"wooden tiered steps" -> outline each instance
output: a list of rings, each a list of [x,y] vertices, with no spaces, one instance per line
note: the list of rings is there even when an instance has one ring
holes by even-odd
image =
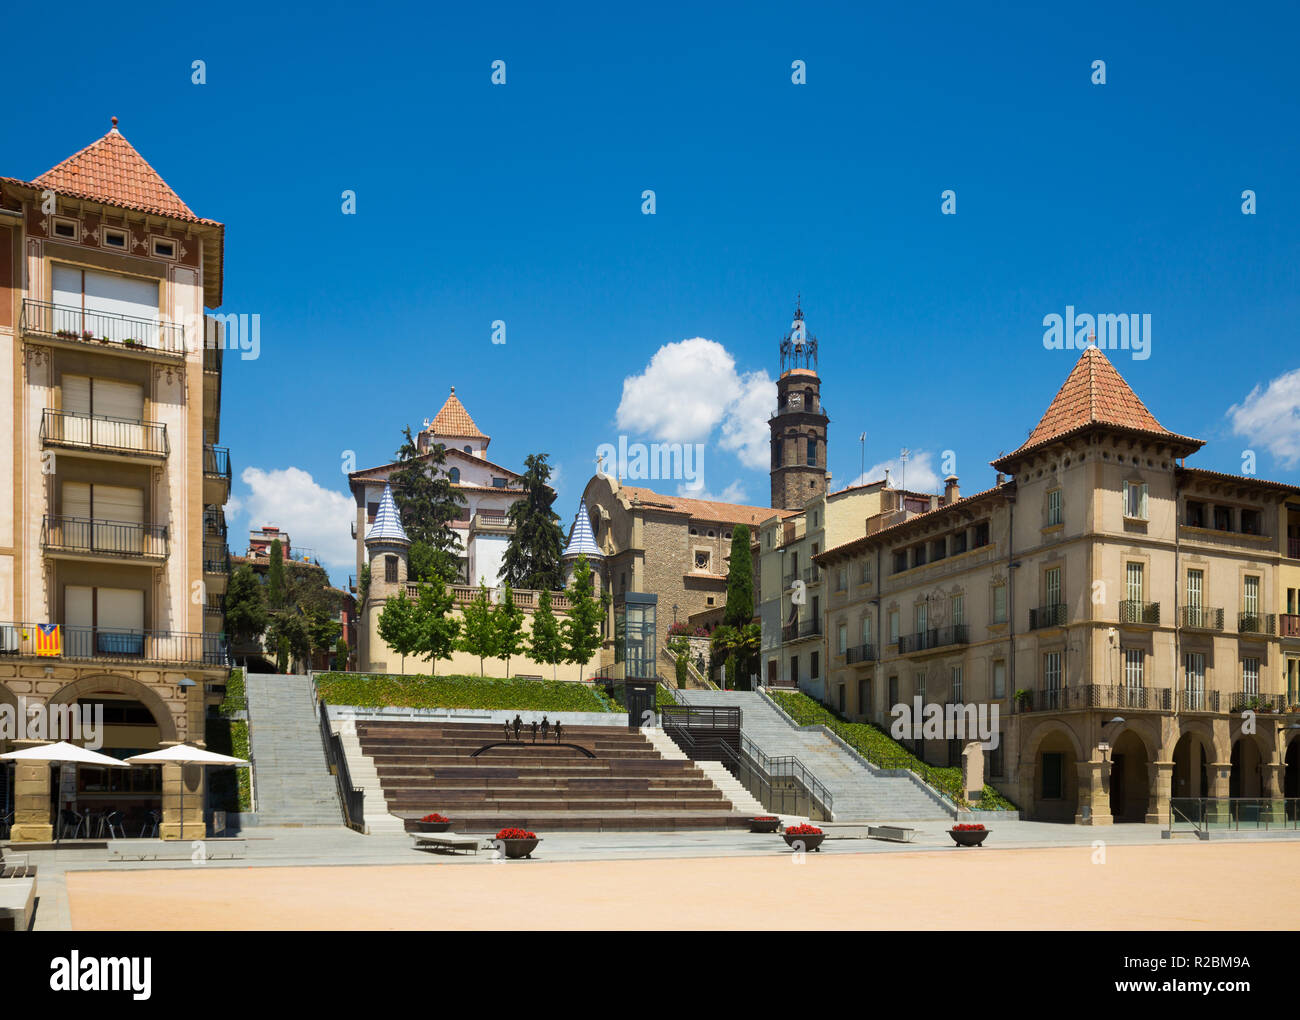
[[[641,733],[613,726],[564,726],[563,739],[591,750],[597,756],[591,760],[572,749],[539,743],[531,748],[495,747],[472,759],[471,753],[486,744],[505,739],[501,724],[400,721],[358,721],[356,728],[363,752],[374,760],[389,811],[409,821],[436,811],[450,818],[455,832],[493,832],[515,826],[533,830],[665,830],[745,827],[748,823],[690,760],[665,760]]]

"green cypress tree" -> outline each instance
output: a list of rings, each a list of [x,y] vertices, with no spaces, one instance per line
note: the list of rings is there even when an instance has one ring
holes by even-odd
[[[452,484],[446,470],[446,453],[444,444],[435,444],[425,453],[420,453],[409,426],[403,429],[403,442],[395,456],[401,466],[388,476],[405,530],[414,547],[423,546],[408,565],[414,579],[432,582],[437,578],[453,579],[460,577],[459,536],[450,525],[466,502],[463,493]],[[424,576],[414,576],[417,570]]]
[[[284,575],[283,552],[281,542],[277,539],[272,542],[269,552],[269,557],[267,579],[267,601],[271,612],[278,612],[284,608],[286,593]]]
[[[547,484],[552,472],[547,460],[548,454],[528,455],[522,482],[526,495],[511,505],[507,517],[513,531],[504,554],[500,577],[502,581],[520,589],[557,590],[563,586],[562,556],[565,535],[559,525],[559,517],[552,509],[557,493]]]
[[[608,605],[608,594],[602,592],[600,598],[595,598],[592,572],[584,554],[576,562],[572,584],[567,590],[570,606],[568,617],[561,626],[566,653],[564,662],[580,664],[580,679],[584,668],[601,645],[600,625]]]
[[[733,529],[730,551],[726,601],[723,622],[729,626],[739,628],[750,623],[754,615],[754,599],[753,566],[750,544],[750,533],[748,527],[742,524]]]

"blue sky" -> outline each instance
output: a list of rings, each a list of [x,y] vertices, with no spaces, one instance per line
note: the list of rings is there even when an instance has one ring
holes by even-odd
[[[236,467],[233,529],[279,522],[346,576],[349,561],[341,463],[350,449],[361,467],[389,460],[403,425],[433,416],[453,384],[505,465],[544,450],[560,468],[558,507],[568,524],[600,443],[672,438],[705,443],[705,489],[763,505],[769,488],[755,443],[797,292],[819,344],[836,485],[858,476],[864,430],[867,466],[915,450],[909,484],[951,449],[966,492],[992,484],[991,457],[1019,445],[1069,371],[1078,352],[1043,349],[1043,316],[1066,311],[1151,314],[1151,357],[1112,357],[1164,426],[1209,441],[1192,464],[1235,473],[1253,448],[1260,476],[1300,482],[1300,304],[1294,6],[1129,5],[935,5],[919,11],[761,3],[545,10],[533,6],[317,5],[279,12],[268,5],[104,9],[72,3],[61,20],[75,44],[57,61],[47,46],[19,47],[6,58],[27,99],[0,112],[0,173],[29,179],[104,133],[115,114],[125,135],[197,213],[227,224],[225,310],[262,316],[260,358],[227,360],[222,433]],[[341,214],[343,190],[357,192],[357,215]],[[491,84],[491,61],[506,61],[506,85]],[[943,190],[956,192],[956,216],[940,214]],[[191,62],[206,61],[207,84],[191,84]],[[656,215],[641,214],[643,189],[656,191]],[[807,85],[791,83],[793,60],[806,61]],[[1256,191],[1257,214],[1241,214],[1243,190]],[[1093,60],[1106,61],[1106,84],[1091,84]],[[506,322],[506,344],[491,343],[492,321]]]

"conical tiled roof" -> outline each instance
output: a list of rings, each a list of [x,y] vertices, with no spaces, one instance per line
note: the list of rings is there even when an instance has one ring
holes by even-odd
[[[107,134],[36,178],[32,183],[61,194],[192,222],[202,222],[140,154],[114,126]]]
[[[399,512],[392,494],[391,486],[386,484],[378,508],[374,522],[370,526],[365,535],[365,543],[378,542],[410,543],[402,525]]]
[[[1092,425],[1108,425],[1127,430],[1144,432],[1176,439],[1199,448],[1203,442],[1170,432],[1159,423],[1101,350],[1090,345],[1083,353],[1027,440],[1010,456],[994,462],[997,467],[1026,451]]]
[[[584,555],[589,559],[598,558],[603,556],[594,538],[590,523],[590,519],[584,499],[580,503],[580,507],[569,537],[568,543],[562,555],[566,558]]]
[[[455,394],[455,390],[453,385],[451,393],[431,424],[430,430],[434,435],[445,436],[486,438]]]

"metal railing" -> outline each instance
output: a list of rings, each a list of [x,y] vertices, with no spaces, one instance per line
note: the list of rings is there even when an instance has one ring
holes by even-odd
[[[854,664],[875,661],[877,658],[877,653],[873,645],[869,644],[863,644],[858,646],[849,647],[846,651],[845,655],[847,664]]]
[[[220,447],[205,443],[204,450],[203,469],[205,475],[219,476],[224,478],[228,484],[232,476],[231,466],[228,448]]]
[[[1183,628],[1216,631],[1222,631],[1224,626],[1224,610],[1220,608],[1210,608],[1187,606],[1181,609],[1182,624]]]
[[[899,635],[898,650],[899,655],[941,647],[969,643],[968,625],[960,624],[941,628],[933,628],[912,634]]]
[[[780,404],[770,413],[769,419],[785,413],[805,413],[822,414],[826,413],[824,407],[819,400],[815,399],[808,403],[801,400],[797,405],[788,402]]]
[[[354,785],[351,780],[345,752],[340,737],[331,731],[327,705],[319,696],[317,691],[317,711],[324,751],[330,771],[335,777],[345,824],[359,832],[365,832],[364,811],[364,790]]]
[[[203,569],[205,573],[216,574],[228,574],[230,570],[229,552],[227,546],[223,543],[205,543],[203,550]]]
[[[1221,703],[1220,692],[1216,690],[1190,690],[1184,689],[1177,692],[1178,707],[1181,711],[1198,712],[1219,712]]]
[[[58,515],[46,515],[43,519],[41,541],[46,552],[134,557],[162,560],[167,558],[169,551],[168,529],[166,525],[155,525]]]
[[[782,626],[782,641],[792,641],[821,634],[821,619],[814,618]]]
[[[43,414],[39,436],[42,442],[89,449],[163,457],[169,454],[166,424],[146,420],[100,415],[92,415],[45,408]]]
[[[1160,602],[1144,602],[1136,600],[1124,600],[1119,603],[1120,617],[1120,622],[1126,624],[1137,624],[1158,625],[1160,621]]]
[[[185,355],[185,336],[183,324],[154,319],[139,318],[107,312],[89,311],[81,307],[24,299],[20,326],[24,333],[90,345],[103,345],[142,350],[178,357]]]
[[[778,780],[787,780],[795,784],[800,790],[795,791],[797,807],[806,806],[807,810],[781,811],[788,814],[805,814],[811,817],[828,820],[833,818],[833,795],[796,756],[769,757],[742,732],[740,753],[748,757],[764,774],[775,791],[781,785]],[[805,806],[798,794],[801,790],[807,801]]]
[[[44,631],[40,624],[7,622],[0,624],[0,655],[38,656],[50,659],[79,659],[96,661],[149,662],[180,663],[225,666],[229,665],[227,643],[224,634],[104,628],[100,627],[59,625],[58,633]]]
[[[1186,832],[1205,838],[1215,830],[1223,831],[1285,829],[1300,829],[1300,798],[1252,798],[1170,798],[1169,828],[1171,833]]]
[[[1244,634],[1263,634],[1272,635],[1276,633],[1276,614],[1251,613],[1243,612],[1239,613],[1237,631]]]
[[[203,530],[205,536],[210,537],[225,539],[228,533],[227,526],[224,515],[224,510],[220,508],[205,509],[203,516]]]
[[[1092,709],[1108,709],[1121,708],[1172,711],[1173,693],[1170,688],[1138,686],[1086,684],[1027,691],[1015,700],[1016,713]]]
[[[1052,627],[1064,626],[1067,621],[1067,605],[1058,603],[1030,610],[1029,625],[1030,630]]]
[[[1285,638],[1293,638],[1300,637],[1300,615],[1294,614],[1283,614],[1279,616],[1279,635]]]
[[[1295,558],[1300,559],[1300,537],[1288,537],[1287,542],[1287,554],[1288,558]]]
[[[1263,713],[1274,714],[1284,712],[1286,707],[1286,695],[1263,694],[1255,691],[1234,691],[1229,694],[1229,713],[1235,713],[1247,710]]]

